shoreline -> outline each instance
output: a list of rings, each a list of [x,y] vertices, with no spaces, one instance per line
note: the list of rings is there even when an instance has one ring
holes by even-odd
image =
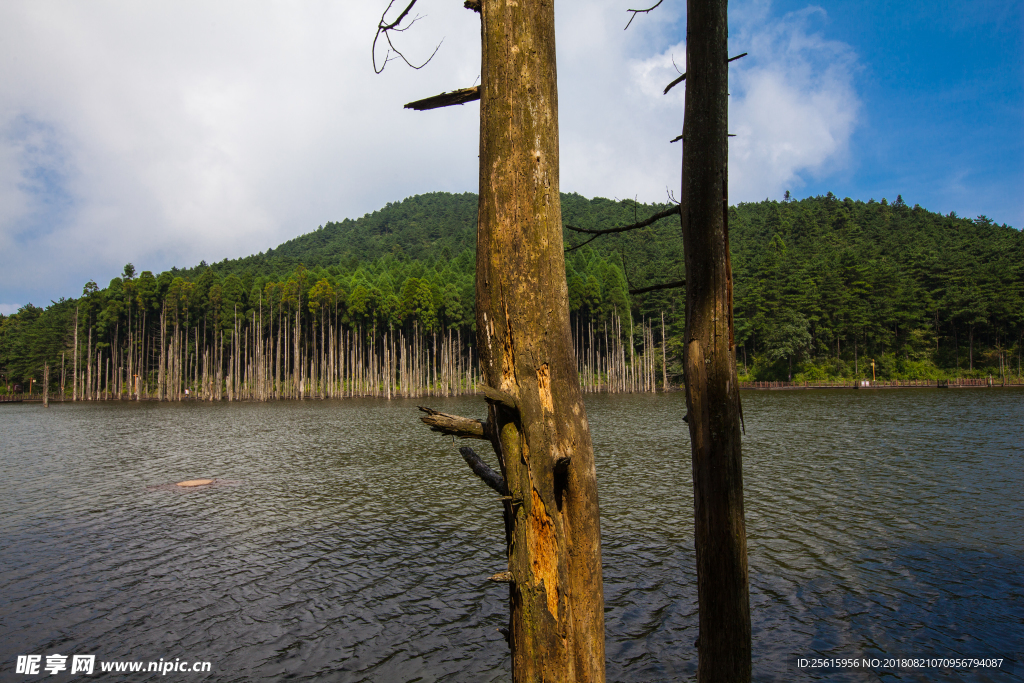
[[[876,390],[901,389],[1024,389],[1024,381],[1012,381],[1004,383],[996,378],[986,379],[919,380],[875,380],[817,381],[765,381],[739,382],[739,390],[744,391],[782,391],[836,389]],[[168,403],[219,403],[242,402],[262,403],[335,400],[349,398],[382,398],[386,400],[412,398],[419,399],[431,399],[452,397],[439,394],[426,394],[418,396],[394,396],[390,397],[367,395],[324,398],[317,396],[307,396],[300,398],[285,397],[262,400],[253,399],[215,400],[196,398],[184,398],[177,400],[159,399],[155,397],[131,398],[105,398],[72,400],[66,397],[50,396],[49,403],[140,403],[145,402]],[[42,396],[0,395],[0,404],[43,403]],[[669,391],[611,392],[607,391],[587,392],[583,394],[648,394],[675,393],[682,390],[682,386],[670,386]],[[485,396],[482,392],[459,392],[459,396]]]
[[[916,388],[949,389],[980,388],[1024,388],[1024,381],[1006,382],[991,377],[983,379],[913,380],[856,380],[834,381],[806,381],[802,382],[782,381],[739,382],[740,390],[794,390],[817,389],[905,389]]]

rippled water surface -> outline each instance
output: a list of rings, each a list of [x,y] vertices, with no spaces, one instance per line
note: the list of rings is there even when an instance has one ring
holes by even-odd
[[[123,680],[510,681],[507,646],[497,630],[507,620],[506,589],[485,579],[505,567],[499,506],[493,493],[473,477],[450,440],[420,426],[414,401],[347,401],[268,404],[73,404],[0,406],[0,680],[69,679],[71,675],[15,675],[18,654],[95,654],[98,661],[210,660],[211,674],[123,674]],[[972,390],[744,392],[744,456],[755,680],[920,680],[983,681],[1024,680],[1024,670],[812,672],[795,668],[795,657],[997,656],[1021,660],[1024,625],[1024,390]],[[609,681],[690,680],[696,671],[697,614],[689,450],[680,394],[588,397],[601,493]],[[483,416],[479,398],[418,400],[448,412]],[[201,476],[219,479],[216,486],[186,490],[164,485]]]

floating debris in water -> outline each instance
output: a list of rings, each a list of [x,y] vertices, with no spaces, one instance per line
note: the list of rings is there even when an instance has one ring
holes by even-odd
[[[148,491],[169,490],[185,491],[237,485],[242,482],[238,480],[215,479],[197,479],[187,480],[175,483],[170,483],[145,486]]]
[[[216,481],[213,479],[196,479],[192,480],[188,480],[176,483],[176,486],[183,487],[188,487],[205,486],[213,483]]]

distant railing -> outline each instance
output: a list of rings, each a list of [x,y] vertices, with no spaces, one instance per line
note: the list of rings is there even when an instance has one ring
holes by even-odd
[[[945,380],[821,380],[797,382],[789,381],[766,381],[740,382],[740,389],[806,389],[829,388],[955,388],[978,387],[1024,386],[1024,378],[985,378],[981,379],[969,378],[958,378]]]

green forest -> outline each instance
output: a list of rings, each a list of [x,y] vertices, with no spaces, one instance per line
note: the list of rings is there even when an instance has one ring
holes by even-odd
[[[104,287],[89,281],[78,299],[61,299],[44,308],[29,304],[0,320],[0,392],[36,391],[48,365],[50,393],[74,399],[135,398],[229,400],[352,396],[408,396],[470,392],[475,386],[474,259],[476,194],[434,193],[407,198],[358,219],[332,222],[260,254],[156,274],[129,265]],[[929,379],[990,376],[1020,378],[1024,325],[1024,234],[981,216],[971,219],[933,213],[902,201],[855,201],[830,194],[792,201],[742,203],[729,209],[737,354],[741,380],[808,380],[872,378],[871,361],[878,379]],[[640,290],[685,278],[679,218],[670,216],[641,229],[596,237],[565,229],[567,283],[579,368],[587,391],[655,391],[681,382],[679,352],[685,320],[685,289]],[[565,225],[596,230],[632,224],[670,206],[562,195]]]

